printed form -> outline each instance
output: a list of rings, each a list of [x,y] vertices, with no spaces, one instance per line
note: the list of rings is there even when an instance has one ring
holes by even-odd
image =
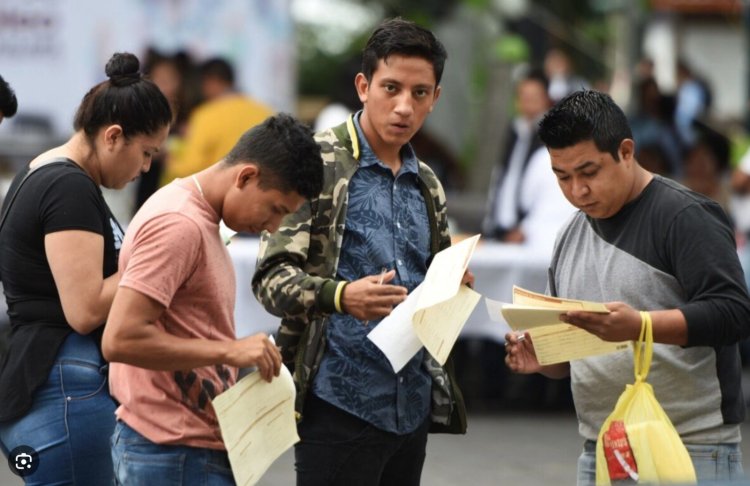
[[[543,366],[622,350],[629,348],[629,342],[607,342],[580,328],[560,321],[559,316],[567,310],[577,310],[602,313],[610,313],[603,303],[552,297],[513,286],[513,303],[509,304],[486,299],[487,308],[491,317],[499,322],[501,314],[512,330],[517,332],[526,331],[531,337],[538,362]]]
[[[274,378],[271,383],[265,382],[257,371],[247,375],[230,388],[216,397],[212,402],[217,415],[236,484],[243,486],[256,484],[274,461],[283,453],[298,441],[294,407],[296,392],[292,377],[287,368],[282,365],[279,376]]]
[[[368,334],[368,338],[381,349],[391,364],[395,372],[399,372],[423,345],[440,364],[444,364],[462,328],[481,297],[479,293],[460,283],[481,235],[475,235],[436,254],[421,284]]]

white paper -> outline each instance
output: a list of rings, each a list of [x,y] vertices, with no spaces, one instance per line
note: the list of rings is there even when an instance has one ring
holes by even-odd
[[[297,433],[294,405],[296,392],[292,377],[286,367],[282,365],[280,374],[269,383],[262,379],[259,372],[254,372],[246,376],[229,389],[213,399],[212,403],[217,415],[223,438],[227,450],[235,481],[240,486],[252,485],[258,482],[264,473],[276,459],[299,440]]]
[[[502,308],[505,303],[485,297],[484,298],[485,303],[490,319],[495,322],[505,322],[502,316]]]
[[[462,288],[461,283],[469,262],[480,236],[476,235],[436,254],[428,270],[424,280],[416,289],[368,334],[368,338],[378,346],[390,362],[395,372],[399,372],[423,345],[440,364],[444,364],[460,332],[479,299],[480,295],[468,288]]]
[[[374,329],[367,336],[385,355],[396,373],[400,371],[422,347],[422,343],[419,339],[412,325],[412,317],[415,311],[417,302],[421,293],[422,283],[407,296],[406,300],[394,308],[391,314],[382,319]]]

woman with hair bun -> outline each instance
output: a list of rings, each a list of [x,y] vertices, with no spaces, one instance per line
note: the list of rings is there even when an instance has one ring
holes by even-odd
[[[10,349],[0,363],[0,448],[28,484],[112,485],[113,473],[109,442],[114,426],[116,406],[108,392],[108,366],[101,354],[101,335],[119,280],[117,265],[123,232],[104,200],[100,187],[120,189],[149,169],[152,158],[166,138],[172,118],[170,105],[157,86],[140,75],[138,58],[128,53],[115,53],[105,67],[108,79],[92,87],[82,100],[74,119],[75,132],[65,144],[48,150],[31,161],[14,179],[3,204],[0,226],[0,273],[11,323]]]

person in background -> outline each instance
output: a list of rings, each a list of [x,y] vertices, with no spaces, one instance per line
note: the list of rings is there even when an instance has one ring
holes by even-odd
[[[0,124],[4,118],[11,118],[16,114],[18,106],[16,95],[10,85],[0,75]]]
[[[366,335],[424,279],[431,258],[450,244],[445,196],[439,181],[426,164],[420,163],[409,142],[438,101],[446,51],[433,33],[407,20],[389,19],[380,24],[371,35],[362,53],[362,69],[354,81],[363,108],[341,124],[315,135],[322,148],[326,181],[321,195],[284,220],[277,234],[263,234],[253,286],[254,294],[270,313],[283,317],[277,340],[285,362],[293,366],[298,390],[296,408],[302,414],[298,429],[301,440],[295,447],[297,482],[299,486],[324,485],[419,485],[429,431],[466,433],[464,401],[452,373],[451,359],[442,368],[425,350],[420,350],[398,374]],[[464,281],[474,279],[469,272]]]
[[[642,327],[640,310],[649,312],[653,322],[653,362],[647,380],[689,452],[699,481],[725,481],[743,478],[740,445],[740,425],[744,419],[746,407],[742,391],[738,342],[750,335],[750,303],[729,219],[716,202],[642,168],[634,157],[635,147],[625,115],[607,94],[582,90],[566,97],[553,107],[540,124],[540,137],[550,151],[553,169],[566,198],[579,209],[560,232],[549,271],[548,294],[558,297],[604,302],[610,311],[609,315],[572,310],[561,315],[563,321],[577,326],[608,342],[637,340]],[[578,485],[595,484],[596,441],[602,426],[627,384],[633,383],[633,349],[546,366],[537,362],[531,337],[519,342],[517,333],[507,333],[507,364],[514,372],[541,373],[552,378],[570,376],[574,401],[584,446],[578,462]]]
[[[172,117],[169,103],[156,85],[140,75],[138,58],[128,53],[115,53],[106,65],[107,79],[90,89],[83,99],[74,118],[75,132],[67,142],[36,157],[14,178],[2,210],[6,218],[0,234],[0,271],[11,324],[10,348],[0,367],[0,447],[6,456],[20,445],[31,447],[38,453],[38,469],[23,479],[32,484],[112,484],[113,478],[109,440],[114,428],[115,404],[108,392],[108,366],[100,351],[102,330],[118,284],[117,260],[124,233],[105,202],[100,186],[119,190],[149,168],[152,159],[166,139]]]
[[[573,64],[569,55],[562,48],[551,48],[546,54],[544,60],[544,71],[549,81],[549,86],[548,91],[550,99],[555,103],[572,92],[583,89],[589,89],[589,83],[583,78],[575,73]]]
[[[686,153],[684,159],[684,176],[680,182],[690,189],[707,197],[719,203],[726,213],[730,215],[730,201],[731,191],[729,178],[730,158],[730,142],[726,136],[701,122],[696,122],[695,126],[698,135],[693,145]]]
[[[684,151],[689,150],[697,141],[700,134],[694,125],[696,121],[703,119],[708,115],[712,104],[712,91],[706,80],[699,76],[695,72],[685,59],[681,58],[677,61],[676,72],[678,86],[676,96],[674,115],[674,124]]]
[[[187,80],[191,66],[191,59],[184,53],[179,53],[172,55],[164,55],[150,48],[144,63],[144,74],[157,85],[168,100],[174,114],[174,118],[166,147],[153,158],[150,170],[139,178],[137,182],[133,213],[159,188],[164,170],[164,165],[169,153],[169,147],[175,143],[184,133],[186,128],[187,114],[190,108],[187,93]]]
[[[267,382],[279,374],[282,359],[274,343],[263,333],[236,340],[234,323],[235,279],[232,261],[218,230],[221,219],[234,231],[275,232],[284,215],[297,211],[306,199],[317,196],[322,186],[323,170],[320,152],[309,128],[287,114],[273,116],[245,133],[224,159],[192,176],[174,181],[158,191],[142,206],[129,225],[122,247],[119,267],[122,276],[103,337],[104,356],[113,362],[110,373],[112,395],[118,400],[117,425],[112,440],[112,456],[118,484],[234,485],[226,449],[211,400],[236,382],[238,368],[257,367]]]
[[[549,170],[549,155],[537,135],[538,123],[552,104],[548,94],[548,81],[541,70],[531,69],[519,80],[516,87],[516,102],[517,116],[513,119],[507,139],[505,154],[493,170],[487,207],[482,229],[485,236],[507,243],[522,243],[550,254],[557,229],[575,209],[567,202],[558,189],[555,177]]]
[[[745,273],[745,278],[746,284],[750,289],[750,148],[742,156],[736,166],[731,170],[730,185],[732,196],[730,201],[732,213],[740,241],[743,243],[740,253],[741,262]]]
[[[185,136],[180,146],[169,154],[163,182],[167,183],[176,178],[182,178],[210,166],[227,155],[242,134],[247,130],[260,123],[273,114],[273,110],[264,104],[238,92],[235,86],[235,76],[233,66],[224,58],[213,58],[204,62],[199,69],[201,92],[204,100],[189,116]]]
[[[483,237],[509,244],[522,245],[529,250],[549,258],[558,229],[575,210],[559,191],[555,176],[549,169],[550,163],[549,154],[537,134],[539,121],[552,105],[548,92],[549,86],[548,79],[541,69],[532,67],[526,70],[515,82],[515,115],[505,136],[505,149],[492,171],[482,228]],[[456,357],[461,379],[469,383],[478,383],[475,403],[488,408],[506,406],[527,410],[536,408],[555,407],[562,408],[569,399],[565,386],[541,376],[511,376],[503,362],[504,348],[496,339],[472,337],[458,340]],[[479,376],[470,377],[462,375],[472,367],[466,360],[472,360],[479,365]]]
[[[683,174],[682,146],[673,123],[673,102],[670,97],[663,95],[654,77],[645,77],[638,81],[636,91],[636,107],[629,120],[637,150],[636,156],[641,166],[654,173],[668,177],[679,179]]]

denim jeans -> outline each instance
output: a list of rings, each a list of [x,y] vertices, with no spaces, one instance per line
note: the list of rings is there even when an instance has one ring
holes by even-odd
[[[164,445],[153,443],[122,421],[118,421],[111,442],[112,463],[114,463],[116,480],[114,484],[128,486],[147,486],[151,485],[168,486],[231,486],[235,484],[226,451],[176,445]]]
[[[35,392],[32,408],[25,416],[14,421],[0,423],[0,445],[5,456],[18,445],[30,446],[38,453],[38,469],[24,478],[27,485],[55,484],[60,485],[103,485],[113,483],[113,473],[108,439],[113,432],[115,404],[109,395],[107,375],[108,367],[102,358],[97,344],[92,337],[71,333],[61,347],[46,383]]]
[[[740,481],[745,479],[742,466],[742,455],[739,444],[723,444],[707,445],[685,444],[694,466],[699,484],[711,484],[715,481],[721,484],[733,481]],[[587,440],[584,445],[584,449],[578,460],[578,475],[577,486],[595,486],[596,464],[596,445],[594,441]]]
[[[425,456],[429,419],[415,431],[409,434],[399,435],[383,431],[311,394],[306,398],[303,419],[298,428],[301,441],[295,447],[297,486],[376,486],[380,485],[419,486]]]

